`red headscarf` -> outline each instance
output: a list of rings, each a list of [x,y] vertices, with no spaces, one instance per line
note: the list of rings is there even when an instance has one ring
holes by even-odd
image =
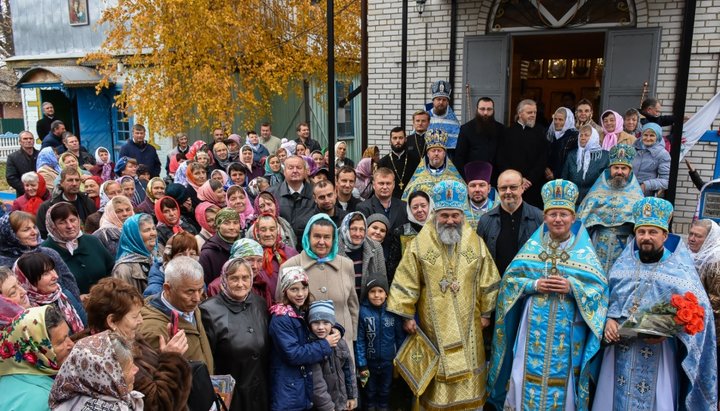
[[[44,202],[44,198],[47,193],[46,182],[42,175],[37,174],[38,178],[38,186],[37,191],[35,196],[31,197],[26,194],[25,195],[28,199],[27,203],[23,206],[21,210],[29,213],[33,215],[37,215],[38,207]]]
[[[97,210],[98,209],[100,208],[100,189],[98,189],[98,194],[95,198],[91,198],[94,202]],[[102,178],[98,176],[93,176],[89,178],[97,183],[98,187],[100,187],[104,182]]]
[[[167,226],[172,228],[174,234],[185,231],[180,225],[181,221],[180,216],[180,208],[177,202],[173,197],[168,196],[164,196],[159,199],[155,201],[154,207],[155,215],[159,222]],[[178,211],[178,220],[175,225],[171,225],[165,217],[162,211],[161,204],[165,198],[172,200],[175,206]]]

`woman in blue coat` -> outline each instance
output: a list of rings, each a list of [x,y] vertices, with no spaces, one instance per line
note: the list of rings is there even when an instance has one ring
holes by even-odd
[[[668,188],[670,168],[670,156],[665,148],[661,128],[657,123],[646,123],[642,129],[642,135],[640,139],[636,140],[634,145],[637,153],[633,161],[633,172],[641,186],[645,196],[653,196]]]
[[[300,411],[312,409],[313,388],[312,365],[321,362],[323,358],[332,354],[332,347],[336,346],[341,336],[336,329],[324,339],[311,341],[306,317],[311,297],[308,288],[308,277],[303,268],[298,266],[283,267],[278,287],[282,302],[271,307],[271,318],[269,326],[269,335],[272,342],[270,376],[271,386],[271,410]]]

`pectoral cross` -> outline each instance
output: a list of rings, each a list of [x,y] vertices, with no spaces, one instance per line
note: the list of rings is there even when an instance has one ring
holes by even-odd
[[[539,258],[544,262],[550,261],[551,266],[549,271],[551,275],[559,275],[559,270],[557,266],[559,260],[563,262],[567,261],[570,257],[568,253],[564,250],[558,254],[558,249],[559,245],[556,241],[552,241],[550,245],[551,254],[544,250],[539,254]]]
[[[455,278],[453,278],[453,271],[449,269],[447,275],[442,278],[439,282],[439,287],[440,285],[441,292],[445,293],[449,287],[452,292],[453,294],[457,293],[460,289],[460,285],[459,281]]]
[[[404,185],[402,181],[399,183],[399,187],[402,191],[404,189]]]

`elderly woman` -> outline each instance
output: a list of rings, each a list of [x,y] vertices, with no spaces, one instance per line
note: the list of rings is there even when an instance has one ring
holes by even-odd
[[[355,170],[356,174],[355,190],[365,199],[372,197],[372,177],[373,173],[372,166],[372,158],[365,157],[360,160]]]
[[[263,250],[259,243],[251,239],[243,238],[236,241],[233,245],[230,251],[230,259],[242,258],[250,264],[253,274],[253,279],[252,292],[263,298],[264,301],[270,306],[269,302],[274,300],[275,289],[271,289],[268,284],[260,274],[262,264]],[[209,296],[215,296],[221,292],[221,282],[222,278],[218,277],[209,284],[207,290]]]
[[[392,284],[394,274],[402,256],[402,249],[400,239],[389,232],[391,226],[389,221],[384,214],[376,213],[367,217],[367,237],[381,244],[385,260],[388,283]]]
[[[143,298],[134,287],[121,280],[113,278],[105,278],[93,287],[86,303],[88,311],[88,326],[93,334],[100,333],[110,330],[130,341],[134,341],[134,362],[138,370],[135,379],[135,389],[144,395],[144,405],[146,410],[178,411],[184,410],[190,390],[191,382],[191,371],[187,361],[181,356],[187,349],[187,339],[184,331],[180,331],[158,351],[154,350],[137,331],[142,322],[141,310],[144,304]]]
[[[115,262],[113,257],[98,238],[91,235],[84,235],[80,226],[80,218],[75,206],[69,203],[61,202],[51,206],[45,217],[49,237],[41,244],[56,251],[61,257],[75,277],[81,294],[87,294],[91,286],[110,273]]]
[[[571,110],[565,107],[559,107],[552,116],[553,125],[548,129],[547,138],[550,143],[550,149],[548,161],[548,168],[552,174],[552,178],[559,178],[561,172],[569,151],[575,147],[579,130],[575,130],[575,119]]]
[[[195,220],[201,228],[200,232],[196,235],[197,245],[200,250],[205,242],[211,238],[215,233],[215,216],[220,209],[221,208],[208,202],[202,202],[195,209]]]
[[[99,239],[113,258],[117,254],[117,250],[123,224],[126,220],[134,214],[133,208],[130,199],[124,196],[120,195],[110,200],[109,204],[105,207],[105,211],[100,220],[100,227],[92,235]]]
[[[247,176],[247,180],[249,181],[257,177],[264,175],[265,171],[263,167],[259,161],[254,160],[254,151],[251,146],[246,144],[240,148],[240,162],[247,168],[249,172]]]
[[[186,188],[189,196],[191,198],[193,207],[195,207],[201,202],[198,198],[197,193],[202,185],[208,180],[208,174],[205,166],[196,161],[188,162],[188,164],[186,172],[187,180]]]
[[[280,224],[277,217],[270,213],[260,215],[253,226],[252,237],[262,246],[262,259],[261,270],[259,275],[272,291],[274,301],[274,292],[276,289],[279,276],[279,268],[288,259],[298,255],[294,247],[289,246],[283,242],[280,232]]]
[[[132,343],[115,333],[107,331],[81,339],[75,346],[58,373],[50,391],[49,404],[52,409],[62,411],[93,409],[100,410],[143,410],[143,395],[134,390],[135,375],[138,369],[133,360],[133,348]]]
[[[100,194],[100,187],[103,183],[102,178],[95,176],[90,176],[89,178],[85,179],[83,183],[85,189],[85,193],[88,197],[95,205],[96,209],[100,208],[101,199]]]
[[[24,309],[32,306],[26,291],[19,282],[18,278],[10,268],[6,267],[0,266],[0,296],[9,301]],[[5,325],[3,323],[0,327]]]
[[[75,345],[69,337],[68,326],[61,313],[55,306],[45,305],[21,311],[12,321],[9,327],[3,328],[0,338],[3,344],[3,354],[0,358],[0,394],[0,410],[49,410],[48,399],[54,377]]]
[[[210,284],[214,279],[218,277],[224,263],[229,259],[231,246],[240,237],[241,231],[239,214],[233,209],[227,208],[223,208],[216,214],[215,221],[216,232],[202,247],[199,260],[204,272],[205,283]]]
[[[643,126],[643,130],[641,138],[636,141],[634,145],[637,153],[633,161],[633,171],[644,192],[645,196],[653,196],[668,188],[670,168],[670,156],[664,147],[661,127],[654,123],[648,123]]]
[[[68,323],[71,333],[77,333],[83,330],[87,321],[86,314],[82,305],[72,294],[64,292],[58,281],[58,277],[53,260],[49,257],[38,252],[24,254],[18,259],[14,267],[14,271],[20,285],[26,290],[29,302],[33,306],[39,306],[51,304],[57,307],[62,313]]]
[[[321,213],[312,217],[305,228],[302,240],[303,250],[300,254],[287,260],[280,268],[298,266],[304,267],[309,279],[309,291],[319,300],[333,300],[337,321],[347,329],[344,338],[350,347],[353,342],[358,325],[359,305],[358,297],[355,291],[355,272],[352,261],[346,257],[338,255],[339,240],[336,226],[327,214]]]
[[[396,229],[394,233],[396,238],[400,239],[402,253],[411,240],[416,237],[427,221],[433,208],[432,202],[429,196],[424,192],[419,190],[412,193],[408,196],[408,203],[406,207],[409,222],[404,224]]]
[[[599,135],[596,129],[590,125],[586,125],[581,127],[579,136],[577,142],[577,147],[569,153],[560,178],[571,181],[577,185],[579,189],[579,194],[576,204],[580,204],[598,178],[609,165],[609,153],[600,147]]]
[[[123,226],[121,234],[115,267],[112,270],[112,277],[121,279],[136,287],[141,294],[148,285],[148,273],[153,262],[152,252],[157,248],[157,232],[151,216],[146,214],[136,214],[126,220]]]
[[[165,196],[166,183],[159,177],[155,177],[150,179],[145,189],[146,193],[145,200],[137,206],[136,211],[139,213],[153,214],[155,210],[155,204],[157,200]]]
[[[268,326],[269,316],[265,300],[251,291],[253,287],[253,271],[249,262],[242,258],[232,258],[223,265],[221,273],[221,292],[200,305],[202,320],[214,359],[216,374],[231,374],[236,382],[230,409],[238,411],[243,410],[269,410],[269,358],[270,342],[268,336]]]
[[[158,221],[157,228],[157,234],[158,242],[161,252],[164,247],[166,242],[172,235],[183,231],[187,231],[193,235],[197,234],[196,228],[182,218],[180,206],[177,201],[173,198],[169,196],[163,196],[155,202],[155,215]]]
[[[345,216],[341,223],[338,248],[339,250],[338,255],[347,257],[353,262],[355,278],[355,289],[358,295],[358,300],[361,296],[366,294],[365,286],[371,277],[381,277],[387,279],[385,261],[381,245],[375,241],[366,236],[367,225],[366,220],[363,214],[359,212],[351,212]]]
[[[166,265],[173,259],[180,256],[187,256],[197,260],[199,257],[199,248],[194,236],[187,232],[180,232],[170,237],[163,252],[162,261],[157,261],[153,263],[148,275],[148,285],[143,294],[146,297],[160,293],[163,289],[165,278],[164,270]]]
[[[279,204],[278,202],[272,193],[266,191],[259,194],[254,203],[254,208],[258,214],[270,214],[274,216],[278,223],[278,233],[280,236],[283,243],[293,249],[296,248],[297,239],[290,223],[279,215]],[[254,230],[254,223],[246,230],[246,237],[251,237]]]
[[[24,194],[13,201],[12,208],[12,212],[17,210],[27,212],[36,216],[40,204],[50,198],[50,194],[47,189],[44,177],[34,172],[27,172],[20,177],[24,187]]]
[[[76,300],[80,301],[80,292],[74,276],[58,253],[52,249],[40,246],[41,240],[34,215],[20,211],[15,211],[0,217],[0,252],[0,266],[12,267],[19,257],[28,252],[39,251],[53,259],[60,284],[65,291],[73,295]]]
[[[601,116],[602,127],[603,135],[601,139],[601,143],[602,149],[608,151],[617,144],[633,145],[636,140],[635,136],[624,131],[624,120],[623,116],[616,112],[611,110],[606,110]]]
[[[229,187],[226,196],[227,207],[235,209],[240,216],[241,229],[246,230],[255,218],[255,211],[246,190],[240,186],[234,185]]]
[[[335,152],[336,158],[335,165],[336,169],[345,166],[354,167],[354,163],[352,159],[347,158],[347,145],[345,141],[340,141],[335,144]]]

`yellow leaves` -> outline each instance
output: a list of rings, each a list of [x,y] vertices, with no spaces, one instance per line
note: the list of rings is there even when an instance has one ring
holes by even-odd
[[[100,52],[88,54],[83,60],[97,65],[106,80],[99,86],[106,87],[110,81],[124,80],[124,88],[115,103],[147,119],[157,131],[174,131],[193,126],[210,127],[218,123],[231,123],[236,113],[242,120],[242,125],[235,125],[235,129],[252,127],[259,119],[269,118],[271,97],[286,94],[291,86],[302,80],[316,81],[324,85],[327,73],[325,0],[313,5],[310,0],[245,0],[241,2],[209,0],[117,0],[117,4],[105,10],[100,21],[107,25],[106,39]],[[349,77],[359,72],[360,41],[360,0],[335,0],[336,73],[341,77]],[[124,73],[117,70],[120,61],[125,66]]]

